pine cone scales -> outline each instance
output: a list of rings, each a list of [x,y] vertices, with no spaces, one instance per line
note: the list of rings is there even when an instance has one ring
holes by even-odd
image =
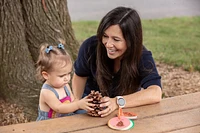
[[[92,116],[100,116],[98,113],[98,112],[103,110],[105,108],[101,107],[100,106],[100,101],[102,97],[101,93],[98,92],[100,91],[96,91],[96,93],[93,89],[90,94],[89,93],[88,98],[92,98],[93,99],[92,103],[96,104],[93,108],[95,109],[93,111],[89,111],[88,114]]]

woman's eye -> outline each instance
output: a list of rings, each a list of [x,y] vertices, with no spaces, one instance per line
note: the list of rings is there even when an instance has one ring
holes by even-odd
[[[108,36],[104,34],[103,37],[105,38],[109,37]]]
[[[114,38],[114,41],[121,41],[118,39]]]

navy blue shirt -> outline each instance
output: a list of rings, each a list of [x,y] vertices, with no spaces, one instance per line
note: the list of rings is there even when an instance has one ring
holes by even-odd
[[[96,36],[92,36],[83,42],[83,43],[80,47],[79,51],[78,56],[74,64],[75,71],[76,75],[80,76],[81,77],[88,77],[85,88],[84,93],[84,95],[88,95],[91,91],[91,90],[100,91],[95,77],[96,73],[96,50],[98,42],[97,38]],[[143,48],[142,54],[139,66],[139,72],[140,78],[139,76],[140,82],[140,86],[141,88],[138,88],[138,92],[142,87],[143,88],[145,89],[151,85],[157,85],[161,87],[161,78],[157,71],[155,63],[152,56],[152,53],[149,51],[144,47]],[[119,79],[120,75],[119,73],[116,73],[115,77],[114,75],[114,80],[113,82],[117,81]],[[114,86],[118,84],[114,83],[113,83]],[[111,96],[114,97],[116,96]]]

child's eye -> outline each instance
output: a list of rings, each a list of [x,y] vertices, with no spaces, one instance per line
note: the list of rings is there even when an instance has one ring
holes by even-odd
[[[58,76],[61,78],[65,76],[66,74],[62,75]]]
[[[71,75],[73,73],[71,72],[70,72],[66,75]]]
[[[58,76],[61,78],[65,76],[71,75],[73,73],[71,72],[63,75]]]

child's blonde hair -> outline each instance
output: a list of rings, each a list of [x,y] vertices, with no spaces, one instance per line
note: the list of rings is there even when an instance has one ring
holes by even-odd
[[[40,80],[44,82],[45,80],[42,75],[43,70],[44,71],[49,72],[54,70],[53,66],[56,64],[62,65],[64,64],[65,66],[69,64],[72,64],[72,61],[70,56],[66,50],[64,49],[64,45],[61,43],[56,46],[53,46],[46,43],[42,43],[40,49],[38,59],[36,63],[37,68],[36,71],[36,77]]]

